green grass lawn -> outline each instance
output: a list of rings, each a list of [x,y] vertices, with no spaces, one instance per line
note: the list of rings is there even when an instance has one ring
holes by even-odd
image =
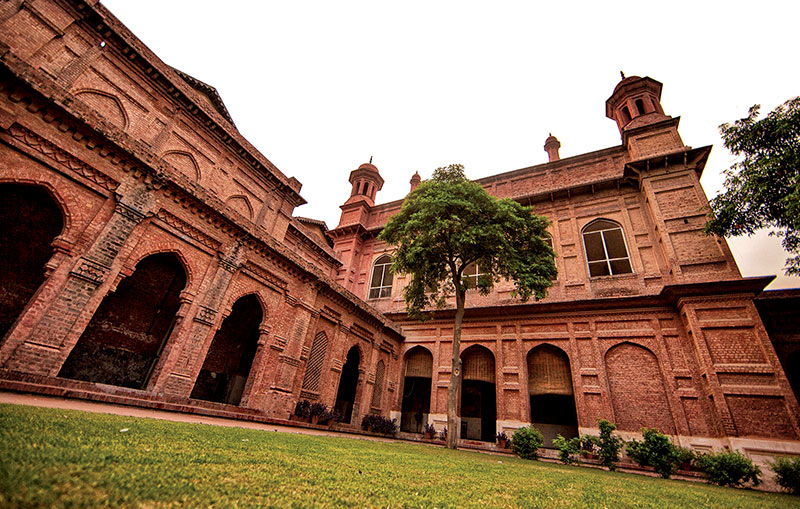
[[[261,506],[302,507],[307,506],[510,507],[781,507],[798,506],[798,497],[639,476],[398,442],[386,443],[347,438],[310,436],[11,405],[0,405],[0,507],[127,506]]]

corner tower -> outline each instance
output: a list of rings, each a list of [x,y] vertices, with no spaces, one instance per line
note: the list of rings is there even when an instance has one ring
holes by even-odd
[[[630,76],[626,78],[623,73],[623,78],[616,86],[611,96],[606,102],[606,116],[616,122],[621,133],[623,144],[629,151],[632,159],[636,159],[683,149],[684,145],[678,132],[679,117],[674,118],[665,114],[660,102],[662,87],[661,83],[649,77]]]
[[[370,157],[370,162],[360,165],[357,169],[352,171],[348,180],[352,185],[351,196],[344,204],[349,204],[358,201],[367,201],[369,206],[374,206],[376,193],[382,188],[384,181],[375,165],[373,165]]]

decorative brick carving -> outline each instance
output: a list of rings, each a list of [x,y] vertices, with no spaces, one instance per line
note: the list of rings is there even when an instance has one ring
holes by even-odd
[[[60,166],[68,169],[73,172],[110,191],[115,190],[119,184],[114,180],[102,173],[96,170],[84,162],[65,151],[44,138],[18,124],[14,124],[9,128],[8,133],[16,140],[33,149]]]
[[[192,225],[168,212],[161,208],[156,215],[156,218],[185,235],[195,240],[201,244],[213,250],[219,249],[222,243],[211,237]],[[222,268],[225,268],[224,263]]]
[[[196,321],[202,323],[206,325],[212,326],[216,317],[217,311],[207,307],[201,306],[197,313],[196,317],[193,319]]]
[[[72,270],[71,274],[77,277],[96,284],[101,284],[111,269],[104,265],[86,258],[81,258],[75,269]]]

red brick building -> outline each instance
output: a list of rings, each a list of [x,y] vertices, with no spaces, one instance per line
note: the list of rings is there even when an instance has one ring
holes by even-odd
[[[0,272],[0,388],[263,420],[287,418],[298,399],[316,400],[339,409],[353,426],[368,412],[397,417],[405,433],[419,432],[424,422],[444,426],[453,312],[445,308],[424,324],[408,320],[401,296],[404,279],[387,271],[388,248],[375,237],[402,202],[374,203],[384,181],[375,165],[363,164],[349,175],[353,187],[336,228],[292,213],[303,201],[298,180],[286,176],[239,134],[216,89],[164,64],[99,3],[89,0],[13,0],[0,5],[0,254],[6,263]],[[533,205],[549,218],[559,274],[546,300],[523,304],[510,297],[510,286],[501,284],[487,297],[469,294],[462,341],[464,365],[459,434],[465,439],[493,441],[494,433],[536,422],[549,436],[591,431],[599,418],[611,419],[626,433],[653,426],[700,450],[730,445],[758,459],[780,452],[800,454],[800,409],[782,367],[797,364],[796,292],[761,294],[770,278],[742,278],[724,239],[703,235],[705,195],[698,182],[711,147],[686,147],[678,134],[678,119],[665,114],[660,105],[661,84],[650,78],[623,78],[606,103],[607,116],[619,125],[622,145],[560,160],[555,137],[545,140],[550,162],[478,180],[491,194]]]

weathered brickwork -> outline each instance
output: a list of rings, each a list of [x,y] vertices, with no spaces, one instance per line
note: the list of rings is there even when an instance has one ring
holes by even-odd
[[[2,273],[3,336],[0,345],[0,377],[6,384],[25,383],[28,390],[59,391],[94,399],[123,398],[130,404],[168,403],[183,408],[287,419],[298,398],[312,340],[317,333],[325,330],[329,340],[316,399],[334,407],[341,361],[354,345],[363,353],[352,422],[368,411],[389,413],[389,403],[371,406],[372,392],[365,389],[381,362],[397,377],[402,336],[395,325],[332,280],[339,266],[322,223],[292,217],[293,209],[302,202],[299,182],[284,175],[238,133],[216,90],[164,64],[97,2],[67,1],[11,2],[0,8],[0,199],[3,203],[3,255],[29,261]],[[385,376],[382,394],[391,394],[393,385]]]
[[[370,162],[352,171],[339,225],[329,231],[323,222],[292,215],[303,201],[298,180],[286,176],[242,137],[214,88],[164,64],[98,2],[79,0],[13,0],[0,4],[0,253],[13,261],[0,276],[0,387],[252,419],[287,418],[299,399],[318,401],[347,413],[354,427],[367,412],[396,417],[405,432],[419,433],[424,422],[444,426],[451,354],[453,302],[424,323],[408,319],[402,297],[405,277],[375,278],[373,263],[392,249],[375,238],[388,219],[399,211],[403,201],[375,204],[384,179]],[[684,146],[676,119],[665,114],[660,104],[661,84],[650,78],[623,78],[606,104],[606,114],[620,127],[621,145],[561,160],[555,136],[545,142],[550,162],[478,180],[491,194],[531,205],[548,219],[559,275],[541,302],[518,302],[509,283],[500,283],[487,297],[469,292],[462,336],[465,377],[460,405],[461,437],[484,440],[534,421],[550,440],[556,433],[592,432],[599,418],[611,419],[628,435],[653,426],[698,449],[728,446],[762,455],[800,453],[800,411],[795,394],[800,388],[800,341],[797,336],[797,292],[761,293],[770,278],[742,278],[725,240],[703,235],[705,195],[698,182],[711,149]]]

